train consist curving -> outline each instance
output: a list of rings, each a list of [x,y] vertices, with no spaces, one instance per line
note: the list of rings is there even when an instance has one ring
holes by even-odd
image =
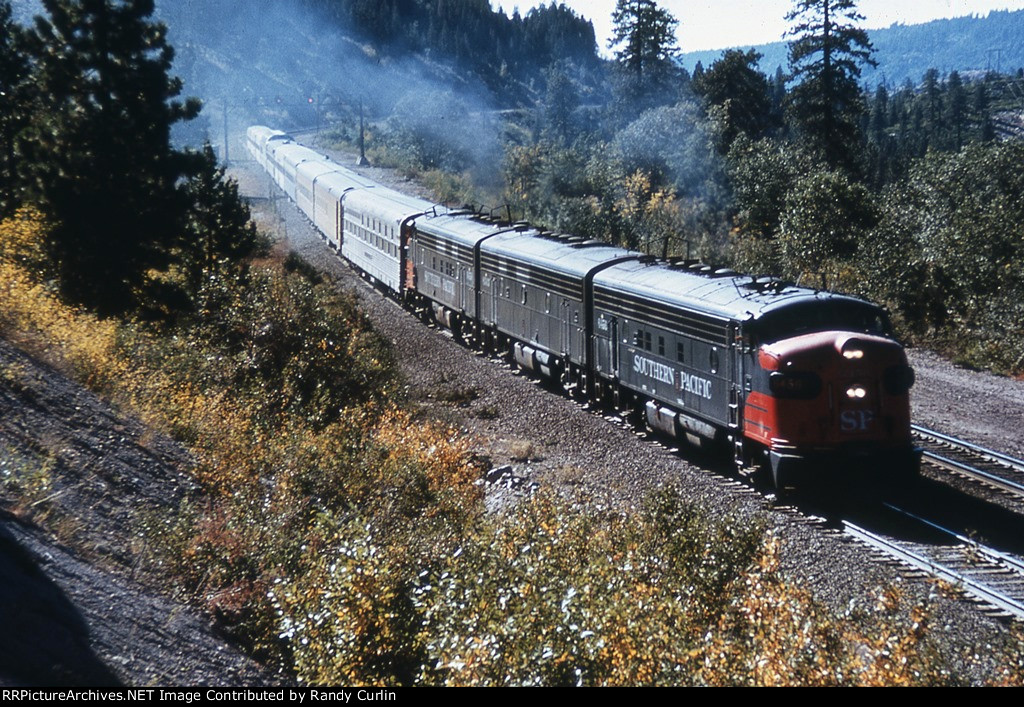
[[[485,350],[508,354],[522,367],[561,384],[574,395],[644,417],[651,429],[695,443],[729,442],[739,464],[765,463],[777,488],[847,473],[902,476],[917,471],[921,452],[911,443],[909,393],[915,377],[881,307],[855,297],[797,287],[773,278],[752,278],[690,261],[663,261],[593,240],[541,231],[522,223],[505,223],[469,210],[452,210],[397,192],[354,173],[278,131],[256,125],[248,129],[247,146],[255,159],[319,229],[328,243],[381,290]]]

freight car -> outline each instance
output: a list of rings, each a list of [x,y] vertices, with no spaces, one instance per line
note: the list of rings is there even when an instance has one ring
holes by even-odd
[[[755,278],[689,261],[663,261],[594,240],[542,231],[523,223],[506,223],[468,210],[450,210],[373,183],[270,128],[255,126],[248,131],[248,147],[253,156],[341,254],[371,282],[424,317],[432,319],[478,347],[513,357],[517,364],[563,386],[573,395],[633,414],[653,430],[697,444],[729,443],[738,465],[763,464],[777,488],[833,476],[838,471],[906,476],[916,472],[920,456],[910,437],[909,391],[915,376],[882,308],[858,298],[794,286],[772,278]]]

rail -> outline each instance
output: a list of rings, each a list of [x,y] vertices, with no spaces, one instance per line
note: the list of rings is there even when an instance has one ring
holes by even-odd
[[[885,537],[849,522],[844,522],[844,531],[852,537],[906,564],[958,586],[966,593],[1018,619],[1024,619],[1024,562],[1017,558],[979,544],[947,528],[890,504],[883,504],[890,510],[945,534],[957,540],[959,547],[968,550],[960,567],[953,566],[908,545]],[[992,580],[996,576],[1005,584],[1012,583],[1017,590],[1012,594],[993,585]]]
[[[928,439],[952,447],[957,450],[982,457],[987,461],[1003,466],[1019,474],[1024,474],[1024,461],[996,451],[914,424],[911,429],[922,439]],[[946,468],[983,481],[1015,495],[1024,497],[1024,482],[1007,478],[1002,475],[981,469],[969,463],[951,458],[934,450],[924,449],[925,458]]]

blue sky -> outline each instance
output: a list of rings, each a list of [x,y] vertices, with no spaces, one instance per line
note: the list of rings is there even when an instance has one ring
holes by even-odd
[[[784,16],[793,6],[792,0],[660,0],[659,4],[679,19],[678,44],[682,52],[760,44],[779,41],[788,28]],[[984,15],[995,9],[1024,10],[1024,0],[861,0],[858,4],[860,13],[865,16],[864,27],[870,29],[887,27],[894,23],[916,24],[935,19],[979,14]],[[611,29],[611,14],[616,4],[615,0],[562,0],[562,2],[593,22],[601,51],[608,55],[607,44]],[[530,8],[549,2],[518,0],[491,0],[492,7],[502,7],[509,15],[516,5],[524,15]]]

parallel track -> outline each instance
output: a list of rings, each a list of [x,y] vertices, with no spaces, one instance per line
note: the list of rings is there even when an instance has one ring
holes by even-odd
[[[1024,500],[1024,461],[914,424],[913,431],[920,440],[932,447],[924,450],[924,459],[936,466],[964,477],[983,483]]]

